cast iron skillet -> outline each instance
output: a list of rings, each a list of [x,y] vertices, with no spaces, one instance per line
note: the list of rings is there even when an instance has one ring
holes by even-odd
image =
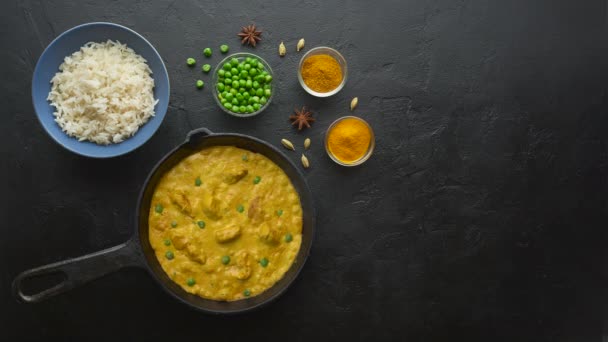
[[[139,197],[136,210],[134,234],[130,240],[120,245],[80,257],[51,264],[25,271],[18,275],[13,282],[13,294],[22,301],[33,303],[67,291],[75,287],[125,267],[144,267],[160,285],[172,296],[183,303],[204,312],[222,314],[238,313],[252,310],[270,302],[282,294],[297,276],[307,259],[314,235],[315,212],[310,191],[303,175],[295,165],[280,151],[268,143],[250,136],[238,134],[215,134],[203,127],[189,133],[185,142],[163,157],[151,172],[145,182]],[[281,280],[260,295],[245,299],[231,302],[208,300],[188,293],[170,279],[162,269],[149,242],[148,235],[148,216],[152,194],[162,175],[184,158],[206,146],[230,145],[249,150],[266,156],[284,170],[299,194],[303,212],[302,244],[294,263]],[[64,279],[61,283],[34,294],[24,294],[22,283],[25,279],[38,277],[55,273],[62,274]]]

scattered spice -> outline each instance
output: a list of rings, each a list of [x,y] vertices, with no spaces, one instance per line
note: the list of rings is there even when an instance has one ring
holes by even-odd
[[[290,116],[290,120],[293,120],[292,125],[296,126],[297,124],[299,132],[305,125],[305,127],[310,128],[310,124],[316,120],[312,117],[312,112],[306,110],[306,107],[302,107],[302,109],[298,111],[297,109],[294,109],[295,112],[296,113]]]
[[[286,139],[282,139],[281,141],[282,145],[288,149],[295,151],[295,149],[293,145],[290,141]]]
[[[324,54],[313,55],[305,59],[301,68],[301,74],[304,82],[308,87],[314,91],[321,93],[329,92],[338,87],[342,83],[343,77],[342,70],[337,60],[331,56]]]
[[[241,43],[243,44],[247,43],[252,46],[255,47],[257,43],[257,42],[261,41],[261,37],[262,31],[260,31],[256,30],[256,26],[252,24],[247,26],[242,27],[242,29],[240,33],[238,33],[238,36],[241,37]]]
[[[285,56],[286,54],[286,48],[283,42],[281,42],[279,46],[279,55],[281,56]]]
[[[309,162],[308,158],[303,154],[302,153],[301,161],[304,168],[309,168],[310,165]]]
[[[350,104],[350,110],[352,111],[357,107],[358,103],[358,97],[354,97],[356,98],[353,98]]]
[[[299,40],[297,44],[297,48],[296,46],[298,52],[302,49],[304,48],[305,42],[304,38],[303,38]]]
[[[352,117],[349,117],[340,121],[328,132],[327,143],[328,151],[337,159],[347,164],[355,162],[365,156],[370,145],[371,139],[371,131],[365,122],[360,119]]]
[[[304,142],[304,147],[306,150],[309,149],[310,145],[311,145],[311,141],[310,138],[306,138]]]

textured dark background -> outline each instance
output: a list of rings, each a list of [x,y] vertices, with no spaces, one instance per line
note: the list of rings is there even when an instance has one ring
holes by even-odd
[[[608,91],[607,1],[505,0],[309,1],[71,1],[3,1],[0,16],[0,92],[3,98],[0,128],[0,325],[2,336],[28,340],[60,336],[63,340],[103,339],[220,340],[227,339],[351,340],[470,341],[600,341],[604,332],[608,257],[607,253]],[[283,297],[262,311],[235,317],[210,317],[194,311],[169,298],[142,270],[122,271],[37,305],[18,304],[10,294],[10,283],[16,274],[28,268],[92,252],[125,241],[131,234],[136,198],[144,178],[158,159],[183,139],[189,130],[203,126],[215,131],[248,133],[276,144],[285,136],[299,145],[307,135],[312,138],[311,169],[306,172],[318,209],[317,237],[308,262],[298,280]],[[69,153],[50,140],[36,120],[30,100],[30,81],[35,62],[47,44],[64,30],[89,21],[109,21],[129,26],[148,38],[164,58],[172,82],[171,105],[163,126],[145,146],[126,156],[110,160],[91,160]],[[198,92],[193,85],[200,72],[185,67],[186,57],[199,55],[206,45],[216,49],[211,65],[219,61],[218,45],[228,42],[232,52],[241,51],[235,33],[251,21],[264,30],[264,40],[255,51],[270,62],[277,75],[278,97],[264,115],[247,120],[228,117],[216,107],[209,88]],[[322,145],[325,130],[331,121],[348,113],[348,103],[354,95],[360,98],[356,114],[369,121],[377,134],[377,151],[363,167],[348,169],[337,166],[325,154]],[[305,36],[307,48],[322,45],[334,46],[345,55],[350,67],[349,81],[341,93],[329,99],[313,99],[298,86],[295,67],[302,53],[295,53],[295,43]],[[291,129],[287,117],[295,105],[314,108],[318,122],[302,135]],[[281,40],[288,46],[288,56],[279,59],[276,48]]]

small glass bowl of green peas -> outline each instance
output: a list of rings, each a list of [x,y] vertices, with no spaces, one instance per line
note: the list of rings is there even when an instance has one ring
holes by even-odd
[[[274,90],[272,85],[273,77],[273,73],[271,67],[265,60],[258,56],[250,53],[235,53],[223,59],[213,71],[213,95],[219,107],[227,113],[234,116],[241,117],[249,117],[254,116],[262,112],[271,102]]]

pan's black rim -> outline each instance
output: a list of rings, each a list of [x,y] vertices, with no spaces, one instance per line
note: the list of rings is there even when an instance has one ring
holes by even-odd
[[[165,292],[182,303],[201,312],[220,315],[227,315],[240,314],[260,309],[274,301],[284,294],[287,290],[299,276],[310,254],[310,250],[315,238],[316,211],[313,202],[310,206],[311,216],[311,226],[310,243],[303,249],[301,248],[298,254],[303,253],[303,261],[297,264],[293,263],[291,267],[297,267],[292,278],[286,283],[273,295],[262,302],[250,306],[245,308],[232,310],[216,310],[202,307],[187,300],[164,285],[163,281],[155,271],[151,267],[145,255],[146,253],[142,247],[142,243],[139,231],[139,221],[141,213],[141,205],[146,191],[152,178],[160,167],[174,154],[185,147],[190,142],[186,140],[164,155],[155,165],[151,170],[145,180],[138,196],[134,226],[135,233],[132,239],[137,240],[137,245],[142,254],[143,266]],[[308,197],[312,199],[312,194],[304,175],[294,162],[290,159],[281,151],[273,145],[263,140],[248,135],[237,133],[213,133],[203,128],[207,133],[206,137],[232,137],[250,140],[265,145],[287,162],[301,180],[303,185],[303,191],[307,193]],[[278,283],[272,286],[278,286]]]

